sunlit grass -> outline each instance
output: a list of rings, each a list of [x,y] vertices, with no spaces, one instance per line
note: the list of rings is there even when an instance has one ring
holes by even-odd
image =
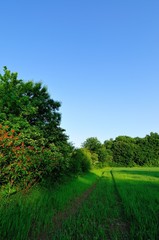
[[[57,212],[61,210],[67,205],[68,205],[70,200],[72,200],[81,194],[90,186],[97,180],[101,172],[102,171],[97,170],[94,174],[93,171],[89,173],[84,175],[68,181],[65,183],[57,185],[51,185],[49,182],[49,185],[35,187],[30,191],[26,194],[19,193],[9,198],[1,199],[0,206],[0,240],[21,240],[36,239],[37,235],[44,229],[48,227],[52,222],[53,215]]]
[[[159,168],[116,168],[114,169],[107,169],[102,177],[97,184],[95,190],[91,193],[89,197],[82,205],[80,210],[74,215],[72,215],[64,221],[62,228],[58,229],[50,239],[62,239],[66,240],[73,239],[114,239],[112,240],[121,239],[153,239],[151,240],[158,239],[159,233],[159,196],[158,192],[159,186]],[[112,170],[113,178],[110,173]]]
[[[127,224],[123,216],[121,218],[123,208],[122,204],[118,198],[114,187],[114,183],[111,175],[109,170],[105,170],[105,172],[98,182],[94,190],[82,205],[80,209],[77,213],[72,215],[67,219],[64,222],[62,227],[52,234],[52,240],[56,240],[60,239],[65,240],[75,239],[79,240],[86,239],[90,240],[101,239],[105,240],[108,239],[128,239]]]
[[[70,179],[60,184],[52,184],[50,183],[37,186],[33,188],[27,193],[19,193],[7,198],[0,198],[0,240],[27,240],[40,239],[39,236],[44,232],[46,239],[57,239],[69,240],[74,239],[78,240],[89,239],[93,240],[100,239],[110,239],[114,240],[127,239],[152,239],[150,240],[158,239],[159,233],[159,179],[159,168],[106,168],[104,169],[95,169],[88,173],[73,179]],[[79,199],[79,208],[71,213],[71,209],[66,218],[63,218],[59,228],[53,223],[54,216],[58,216],[59,212],[67,211],[72,205],[75,199]],[[80,202],[80,196],[90,188],[95,183],[95,187],[86,198],[83,202]]]
[[[130,235],[131,239],[157,239],[159,235],[159,192],[158,194],[159,186],[159,168],[134,168],[132,169],[113,169],[113,173],[118,191],[121,197],[124,204],[125,212],[130,222]]]

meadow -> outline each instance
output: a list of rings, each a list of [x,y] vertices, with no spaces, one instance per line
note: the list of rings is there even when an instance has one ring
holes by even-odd
[[[60,184],[45,184],[33,187],[28,193],[21,192],[9,197],[0,196],[0,239],[2,240],[53,239],[69,240],[74,239],[80,240],[87,239],[93,240],[118,239],[151,239],[153,240],[158,239],[159,233],[159,168],[144,167],[140,168],[135,167],[133,168],[112,168],[96,169],[84,175],[66,181]]]

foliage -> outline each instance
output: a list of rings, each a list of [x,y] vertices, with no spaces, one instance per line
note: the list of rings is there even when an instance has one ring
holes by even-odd
[[[15,129],[10,131],[5,128],[1,126],[0,131],[0,148],[1,152],[0,159],[0,185],[10,184],[10,186],[19,185],[23,187],[28,187],[28,185],[32,185],[34,182],[38,181],[44,177],[52,176],[53,179],[56,176],[52,174],[60,163],[63,156],[58,150],[56,146],[52,144],[47,149],[44,145],[39,146],[36,144],[36,140],[32,140],[28,146],[24,142],[23,135],[19,134],[16,134]]]
[[[60,102],[52,100],[47,92],[47,88],[42,86],[42,83],[35,83],[31,81],[25,82],[22,80],[18,80],[18,76],[17,73],[12,73],[4,66],[4,75],[0,75],[0,121],[3,125],[7,125],[15,129],[19,129],[20,132],[23,129],[34,127],[34,130],[40,131],[42,135],[45,139],[45,144],[48,144],[54,142],[54,144],[59,144],[60,141],[66,141],[68,137],[64,134],[64,130],[60,126],[61,116],[59,112]]]
[[[138,166],[159,166],[159,134],[157,133],[152,133],[151,131],[150,135],[147,135],[143,138],[132,138],[128,136],[118,136],[115,140],[111,139],[109,140],[105,140],[103,144],[96,138],[94,137],[88,138],[82,145],[82,146],[90,151],[92,160],[92,164],[97,167],[101,166],[131,166],[129,167]]]
[[[139,165],[144,166],[142,165],[149,166],[159,166],[159,135],[156,133],[150,133],[150,135],[146,135],[146,137],[142,138],[133,138],[125,136],[120,136],[118,137],[114,140],[111,148],[113,156],[113,161],[118,164],[122,166],[130,166]]]
[[[153,166],[159,166],[159,135],[156,133],[151,133],[144,138],[133,138],[126,136],[119,136],[115,139],[106,140],[103,144],[95,137],[88,138],[83,144],[81,149],[76,149],[69,143],[65,130],[60,127],[61,115],[59,112],[60,102],[51,99],[46,87],[42,86],[42,82],[36,83],[30,81],[26,82],[18,78],[18,73],[12,73],[4,66],[4,75],[0,75],[0,185],[11,193],[15,192],[16,186],[23,188],[28,188],[35,183],[49,177],[54,181],[65,175],[76,174],[88,171],[92,166],[95,167],[111,166],[115,165],[120,166],[134,166],[138,165]]]
[[[95,165],[99,165],[99,163],[102,167],[104,163],[107,162],[108,158],[108,154],[105,148],[101,143],[96,137],[90,137],[92,138],[87,138],[85,142],[82,144],[83,148],[88,149],[90,151],[92,159],[92,163]]]
[[[71,168],[71,172],[75,173],[86,172],[89,170],[90,170],[92,161],[90,152],[86,149],[82,148],[84,149],[75,149],[72,155]]]
[[[87,149],[91,152],[99,152],[97,151],[101,148],[101,144],[99,140],[95,137],[90,137],[89,139],[88,137],[82,145],[82,147]]]
[[[113,156],[114,162],[115,162],[122,166],[128,166],[132,165],[134,153],[132,145],[127,143],[123,141],[114,141],[113,148]]]
[[[61,115],[59,112],[60,102],[52,100],[47,92],[47,88],[42,86],[42,83],[35,83],[31,81],[25,82],[23,80],[19,80],[17,73],[12,73],[4,66],[4,75],[0,75],[0,153],[0,186],[11,189],[15,189],[15,186],[19,186],[22,188],[28,188],[36,182],[48,177],[52,178],[53,181],[62,176],[69,173],[71,158],[73,147],[68,141],[68,137],[65,135],[64,130],[60,127]]]

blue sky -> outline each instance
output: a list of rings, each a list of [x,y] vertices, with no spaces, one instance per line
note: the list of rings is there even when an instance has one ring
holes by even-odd
[[[120,135],[136,136],[143,137],[151,132],[159,132],[159,18],[159,0],[114,0],[110,1],[106,0],[69,0],[65,1],[43,0],[37,1],[7,0],[1,2],[0,8],[1,12],[0,17],[0,70],[1,74],[4,65],[14,72],[18,72],[20,78],[26,80],[42,81],[46,85],[51,96],[54,100],[58,100],[63,103],[60,111],[62,114],[62,120],[61,125],[66,131],[74,145],[78,146],[89,137],[96,137],[102,142],[107,139],[116,137]]]

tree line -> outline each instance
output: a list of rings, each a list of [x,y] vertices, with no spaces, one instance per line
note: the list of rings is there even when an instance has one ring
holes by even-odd
[[[80,173],[88,171],[91,167],[114,166],[133,166],[138,165],[155,166],[159,166],[159,135],[156,133],[151,133],[144,138],[133,138],[125,136],[118,137],[114,140],[111,139],[106,141],[102,144],[97,138],[89,138],[83,143],[81,148],[77,149],[70,143],[64,129],[60,127],[61,121],[61,115],[59,111],[61,105],[59,101],[51,99],[47,89],[41,82],[35,83],[32,81],[25,81],[18,78],[18,73],[13,73],[4,66],[4,73],[0,75],[0,188],[7,187],[8,189],[21,188],[29,188],[35,183],[49,178],[53,181],[58,181],[63,175],[76,175]]]
[[[140,138],[138,137],[134,138],[127,136],[119,136],[115,138],[115,140],[111,139],[109,140],[105,140],[103,144],[95,137],[88,138],[83,144],[82,147],[87,149],[90,153],[92,158],[92,162],[94,165],[115,166],[127,166],[131,167],[136,166],[159,166],[159,134],[151,132],[150,134],[145,136],[144,138]]]

